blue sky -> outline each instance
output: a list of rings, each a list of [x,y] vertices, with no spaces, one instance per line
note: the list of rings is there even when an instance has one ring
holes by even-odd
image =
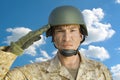
[[[50,13],[55,7],[63,5],[71,5],[76,7],[80,9],[84,16],[86,24],[88,28],[89,35],[86,40],[84,44],[81,45],[79,49],[81,53],[93,59],[100,61],[106,65],[110,70],[112,73],[113,78],[114,76],[114,80],[119,80],[120,78],[120,41],[120,34],[119,36],[120,30],[120,22],[119,24],[120,18],[120,0],[0,0],[0,46],[4,46],[9,45],[10,42],[18,40],[21,37],[29,32],[29,31],[38,29],[44,25],[48,23],[48,17]],[[23,55],[19,56],[13,64],[12,67],[21,66],[31,63],[44,61],[48,59],[51,59],[55,54],[57,50],[54,47],[52,42],[51,41],[51,37],[47,38],[45,36],[45,32],[42,36],[41,34],[42,39],[36,42],[27,49],[25,51]]]

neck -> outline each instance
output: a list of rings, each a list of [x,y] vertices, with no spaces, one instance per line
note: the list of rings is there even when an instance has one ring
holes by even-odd
[[[59,53],[58,54],[59,58],[62,65],[69,69],[78,69],[80,64],[80,58],[79,54],[74,55],[72,56],[66,57],[62,55]]]

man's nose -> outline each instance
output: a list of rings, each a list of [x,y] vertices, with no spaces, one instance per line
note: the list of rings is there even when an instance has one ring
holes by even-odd
[[[66,33],[65,31],[63,38],[64,36],[64,41],[69,41],[71,37],[70,33],[66,31]]]

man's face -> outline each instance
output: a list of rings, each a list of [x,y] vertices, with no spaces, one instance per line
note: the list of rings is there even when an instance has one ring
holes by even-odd
[[[64,26],[59,26],[55,28],[54,39],[54,43],[56,47],[60,50],[65,49],[71,49],[75,50],[79,47],[80,43],[82,40],[82,35],[79,30],[80,28],[80,26],[78,25],[62,25]]]

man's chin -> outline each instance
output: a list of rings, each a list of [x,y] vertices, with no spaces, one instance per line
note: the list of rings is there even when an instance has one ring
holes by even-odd
[[[63,50],[76,50],[72,48],[62,48],[64,49],[60,49]]]

